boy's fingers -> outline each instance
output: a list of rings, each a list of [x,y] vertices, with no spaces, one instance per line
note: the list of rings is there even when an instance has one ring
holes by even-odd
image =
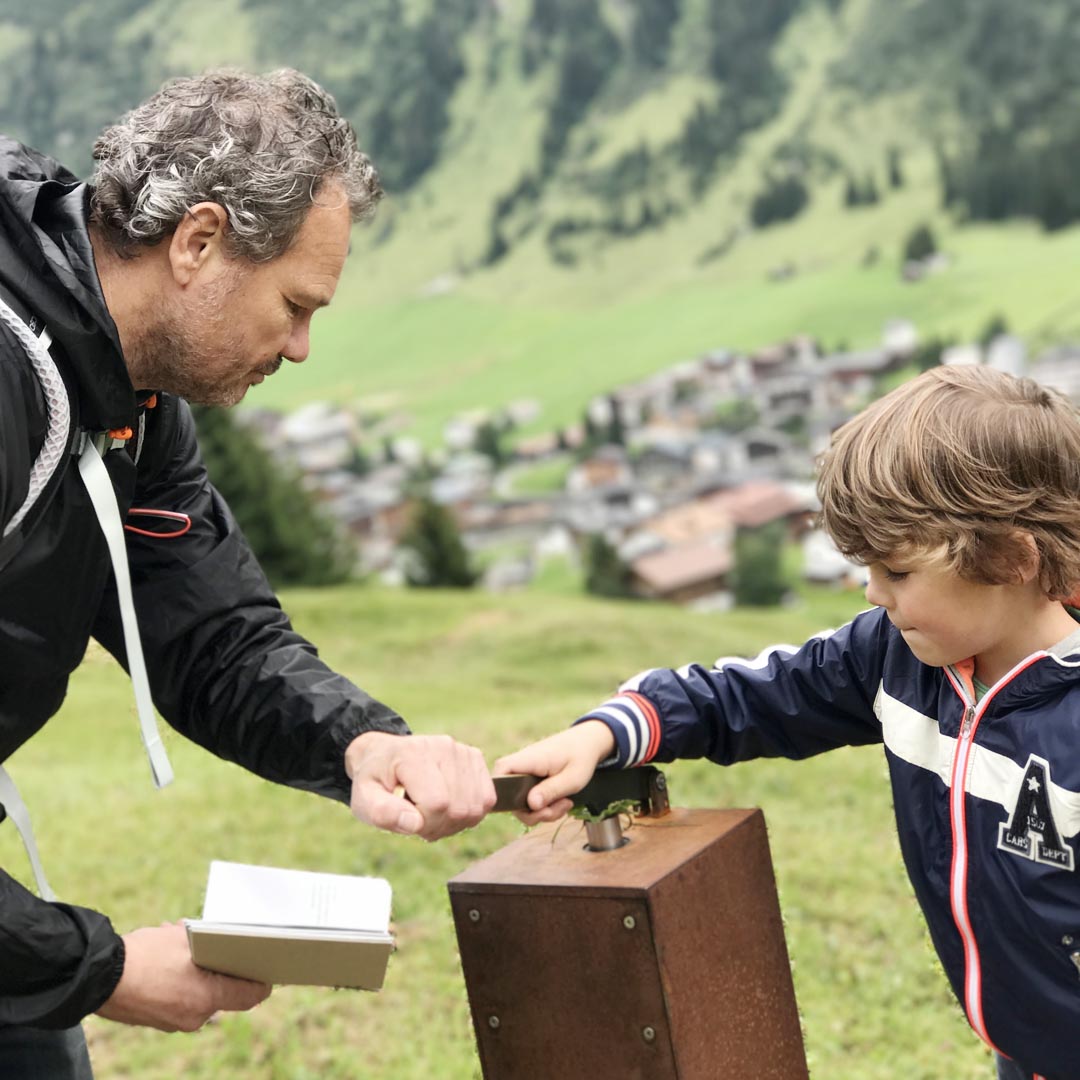
[[[530,753],[526,750],[513,753],[497,760],[491,770],[492,776],[517,775],[541,775],[535,771],[539,764],[535,754]]]
[[[577,773],[566,760],[552,760],[545,755],[539,755],[525,751],[499,760],[494,766],[492,775],[519,775],[547,777],[528,791],[527,800],[529,808],[534,811],[543,809],[553,802],[577,791],[587,782],[588,777],[577,781],[568,773]]]
[[[540,811],[562,802],[567,805],[558,816],[568,811],[572,805],[568,797],[579,791],[588,781],[588,775],[582,777],[566,769],[542,781],[530,790],[527,796],[527,802],[531,810]]]
[[[538,811],[515,811],[515,815],[525,826],[532,826],[547,822],[555,821],[564,816],[572,809],[573,805],[572,801],[568,799],[561,799]]]

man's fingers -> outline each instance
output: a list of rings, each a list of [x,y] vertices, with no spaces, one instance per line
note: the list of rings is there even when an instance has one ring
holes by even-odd
[[[358,819],[384,830],[409,835],[420,833],[426,823],[419,809],[406,799],[387,791],[374,779],[354,784],[352,806],[353,813]]]
[[[475,748],[469,747],[473,781],[471,789],[477,793],[478,799],[477,803],[471,808],[478,820],[487,814],[494,806],[497,798],[493,781],[484,756],[482,752]]]
[[[425,825],[420,834],[426,840],[436,840],[454,834],[478,822],[494,804],[495,792],[482,754],[475,748],[451,741],[433,760],[438,769],[439,783],[435,784],[427,774],[414,776],[403,770],[401,774],[412,797],[424,812]]]
[[[254,1007],[269,997],[273,987],[269,984],[218,974],[212,974],[214,985],[213,991],[214,1005],[213,1011],[246,1011]]]
[[[272,988],[266,984],[205,971],[192,963],[186,932],[182,924],[165,924],[159,927],[143,928],[124,935],[125,951],[123,972],[111,996],[97,1011],[104,1018],[118,1022],[149,1027],[164,1031],[197,1032],[218,1010],[244,1011],[255,1007],[269,995]]]
[[[481,752],[445,736],[394,736],[372,731],[356,737],[345,752],[346,771],[353,781],[352,810],[359,819],[389,831],[418,834],[429,841],[450,835],[478,822],[495,803],[495,790]],[[396,786],[402,788],[409,802],[391,794]]]
[[[446,816],[450,822],[458,822],[470,825],[480,821],[493,806],[496,798],[494,786],[483,753],[476,748],[465,744],[456,744],[452,757],[443,764],[443,773],[447,783],[449,800],[446,810]]]
[[[402,747],[403,755],[396,768],[396,779],[423,820],[415,832],[427,841],[443,836],[444,818],[451,805],[453,796],[453,771],[444,769],[444,757],[449,751],[451,740],[446,739],[443,746],[442,737],[432,737],[438,741],[434,744],[438,752],[431,754],[417,754],[414,748],[420,744],[410,742]]]

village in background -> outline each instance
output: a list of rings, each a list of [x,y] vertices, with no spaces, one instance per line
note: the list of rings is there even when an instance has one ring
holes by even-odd
[[[679,603],[700,610],[723,610],[735,603],[782,603],[796,579],[848,588],[861,588],[866,572],[843,558],[815,524],[814,464],[836,427],[893,385],[934,364],[984,363],[1080,397],[1080,350],[1059,346],[1029,360],[1025,344],[994,319],[979,343],[920,342],[918,327],[900,318],[885,325],[878,347],[856,351],[825,351],[805,336],[745,354],[718,348],[582,403],[582,422],[559,430],[543,430],[539,403],[524,398],[498,411],[478,410],[447,423],[439,449],[395,432],[399,417],[371,416],[328,403],[311,403],[287,415],[252,408],[242,413],[243,422],[282,465],[300,474],[303,485],[354,540],[359,573],[392,584],[477,584],[495,590],[527,586],[552,560],[577,567],[589,591]],[[432,571],[419,564],[441,534],[444,543],[459,544],[467,567],[460,580],[432,580]],[[435,539],[417,541],[426,511]]]

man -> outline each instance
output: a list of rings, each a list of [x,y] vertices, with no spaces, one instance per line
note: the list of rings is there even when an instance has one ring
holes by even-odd
[[[322,664],[311,645],[293,631],[200,460],[187,401],[232,405],[287,360],[305,360],[311,316],[332,300],[347,253],[351,223],[369,213],[381,194],[375,173],[329,95],[294,71],[261,77],[223,71],[172,83],[105,132],[95,146],[96,174],[88,186],[44,156],[8,140],[0,141],[0,722],[0,764],[58,709],[91,635],[130,667],[137,692],[144,658],[155,705],[172,725],[203,746],[269,779],[348,802],[356,817],[379,827],[435,840],[477,822],[495,801],[481,753],[445,737],[410,737],[401,718]],[[79,1022],[87,1014],[169,1030],[195,1030],[218,1009],[250,1009],[270,987],[204,972],[192,966],[182,926],[173,923],[118,936],[103,914],[38,898],[0,871],[0,1076],[85,1077],[91,1074]],[[125,546],[139,634],[134,633],[122,543],[108,551],[105,530],[116,509],[121,519],[134,507],[184,522],[169,539],[130,533]],[[168,769],[148,705],[140,711],[157,781],[167,782]]]

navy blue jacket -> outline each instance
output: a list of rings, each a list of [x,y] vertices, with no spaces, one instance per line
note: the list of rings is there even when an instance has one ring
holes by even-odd
[[[1040,651],[1023,660],[975,705],[969,663],[943,669],[919,663],[883,611],[874,609],[800,647],[776,646],[753,660],[723,659],[711,671],[701,666],[647,672],[625,683],[618,695],[583,717],[604,720],[617,738],[616,766],[703,756],[723,765],[759,757],[804,758],[837,746],[883,742],[889,768],[900,843],[907,870],[946,974],[975,1031],[995,1049],[1047,1080],[1076,1080],[1080,1075],[1080,889],[1075,848],[1080,827],[1080,653],[1062,658]]]

